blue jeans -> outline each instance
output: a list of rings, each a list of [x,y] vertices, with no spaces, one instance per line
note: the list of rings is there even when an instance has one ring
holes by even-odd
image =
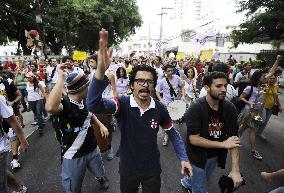
[[[40,106],[41,104],[41,109],[40,112],[41,110],[41,115],[43,115],[45,117],[49,116],[48,115],[45,109],[44,99],[40,99],[40,104],[41,102]]]
[[[40,100],[36,100],[38,101],[27,101],[29,102],[29,106],[32,111],[34,114],[35,118],[38,123],[38,127],[41,128],[43,128],[44,124],[43,126],[43,121],[41,109],[41,104]]]
[[[262,134],[262,133],[266,127],[269,120],[272,114],[272,109],[263,108],[262,114],[263,122],[259,127],[257,133],[258,135]]]
[[[268,193],[284,193],[284,187],[280,187],[278,188],[273,190]]]
[[[193,176],[191,177],[185,176],[182,180],[182,182],[186,187],[187,188],[192,190],[192,193],[208,193],[207,182],[208,181],[210,176],[213,172],[217,164],[218,158],[216,157],[214,157],[207,160],[207,161],[204,169],[198,167],[191,163],[193,171]]]
[[[79,158],[69,159],[63,158],[62,165],[61,177],[62,179],[62,184],[66,193],[80,193],[82,184],[85,174],[86,169],[88,168],[91,173],[96,177],[101,177],[105,176],[105,170],[102,158],[100,152],[99,148],[97,146],[97,148],[88,154]]]
[[[28,94],[26,89],[19,89],[20,92],[22,96],[21,102],[23,106],[24,110],[27,110],[27,105],[25,99]]]

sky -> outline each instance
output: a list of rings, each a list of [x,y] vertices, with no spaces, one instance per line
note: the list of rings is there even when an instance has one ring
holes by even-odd
[[[143,24],[141,28],[137,30],[137,35],[148,35],[150,30],[151,35],[159,35],[160,25],[160,16],[156,14],[161,13],[161,7],[174,7],[174,0],[137,0],[138,7],[143,20]],[[235,5],[234,0],[214,0],[214,14],[216,18],[220,18],[215,23],[216,25],[226,23],[234,25],[239,24],[242,19],[244,19],[243,15],[234,13],[236,9]],[[165,34],[167,30],[166,27],[170,28],[173,21],[173,10],[165,10],[169,14],[164,15],[163,22],[165,28],[164,31]],[[187,0],[192,1],[194,0]]]
[[[147,34],[148,31],[149,33],[149,25],[150,25],[152,33],[153,35],[153,33],[157,34],[159,30],[160,26],[160,16],[158,15],[157,14],[161,12],[161,7],[171,7],[171,5],[170,0],[137,0],[138,8],[139,6],[139,11],[142,17],[143,22],[142,26],[139,31],[136,32],[139,34]],[[166,15],[165,15],[165,21],[170,17]]]

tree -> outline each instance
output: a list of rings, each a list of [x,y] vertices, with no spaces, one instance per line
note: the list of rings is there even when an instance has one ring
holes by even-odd
[[[35,23],[32,18],[30,14],[33,14],[34,10],[32,0],[16,0],[12,1],[8,0],[2,0],[0,6],[0,43],[3,44],[8,43],[8,39],[10,41],[18,40],[19,44],[18,43],[18,48],[22,47],[23,50],[25,54],[30,54],[31,52],[26,46],[26,40],[24,32],[26,28],[27,30],[34,29]]]
[[[238,12],[246,12],[245,16],[247,18],[244,22],[239,25],[240,29],[233,30],[231,36],[233,40],[234,46],[237,47],[239,43],[249,43],[249,44],[257,42],[268,42],[273,40],[277,40],[282,41],[284,40],[284,1],[282,0],[237,0],[239,9],[238,8]]]
[[[98,34],[101,28],[106,28],[109,32],[109,43],[115,45],[119,43],[130,35],[134,33],[136,28],[142,25],[142,20],[135,0],[50,0],[16,0],[12,1],[8,0],[4,0],[0,8],[4,7],[5,9],[0,10],[0,27],[5,26],[4,28],[0,28],[0,43],[8,39],[13,40],[18,40],[25,54],[31,53],[29,49],[28,51],[25,46],[25,41],[24,30],[28,30],[35,29],[39,31],[42,36],[44,28],[44,32],[46,44],[54,54],[60,54],[62,48],[64,45],[71,54],[73,48],[92,52],[98,48]],[[35,21],[35,16],[40,13],[42,15],[43,21],[43,26],[38,26]],[[5,25],[9,20],[9,23],[6,27]],[[38,4],[41,4],[40,11]]]

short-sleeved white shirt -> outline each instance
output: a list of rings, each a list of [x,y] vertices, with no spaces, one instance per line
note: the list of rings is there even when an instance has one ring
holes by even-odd
[[[13,111],[12,107],[7,104],[7,102],[6,98],[2,95],[0,95],[0,116],[3,118],[8,118],[12,116],[13,115]],[[10,146],[7,133],[0,137],[0,153],[6,152],[9,151]]]
[[[41,99],[40,91],[39,88],[34,89],[34,86],[30,86],[28,82],[27,87],[26,89],[28,94],[27,99],[29,101],[37,101]]]

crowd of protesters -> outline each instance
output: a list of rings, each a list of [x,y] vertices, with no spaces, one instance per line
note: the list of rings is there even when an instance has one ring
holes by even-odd
[[[170,138],[180,161],[185,177],[181,179],[181,185],[191,193],[202,193],[211,192],[207,188],[207,182],[214,169],[217,165],[224,169],[227,150],[231,150],[232,162],[232,169],[228,177],[232,178],[234,189],[242,184],[243,179],[240,174],[239,149],[242,133],[248,129],[251,148],[249,154],[257,160],[265,158],[256,148],[256,136],[266,141],[266,137],[263,133],[272,114],[276,115],[282,111],[278,96],[279,90],[278,77],[283,73],[278,66],[282,57],[278,55],[274,64],[270,67],[253,71],[251,60],[239,63],[231,57],[225,63],[218,61],[202,61],[197,58],[189,58],[179,59],[159,56],[147,53],[143,56],[122,57],[112,56],[107,50],[107,45],[100,45],[100,50],[83,61],[75,61],[70,57],[65,57],[58,59],[51,56],[46,60],[22,61],[16,63],[9,61],[3,62],[0,67],[1,115],[5,120],[1,120],[1,171],[0,192],[6,192],[6,180],[9,187],[15,192],[25,193],[28,189],[17,181],[15,177],[8,171],[5,162],[7,155],[7,141],[9,138],[12,158],[11,165],[12,170],[21,167],[18,158],[18,150],[20,145],[24,151],[28,145],[21,130],[25,127],[22,114],[29,111],[33,113],[33,125],[37,125],[39,135],[44,135],[45,122],[51,117],[60,119],[58,139],[62,149],[62,185],[67,193],[80,192],[86,168],[97,178],[102,188],[107,189],[110,184],[105,174],[105,170],[101,156],[105,153],[108,160],[112,160],[115,153],[112,144],[112,132],[118,127],[121,133],[121,141],[116,155],[120,157],[120,179],[121,193],[135,193],[141,183],[143,191],[156,193],[160,191],[161,181],[160,177],[161,169],[157,144],[157,132],[160,125],[163,129],[163,145],[167,146]],[[166,107],[175,100],[186,100],[188,104],[185,119],[187,130],[186,148],[170,117]],[[263,178],[268,179],[272,174],[262,173]],[[106,36],[101,35],[102,42],[107,42]],[[149,128],[146,121],[150,122]]]

